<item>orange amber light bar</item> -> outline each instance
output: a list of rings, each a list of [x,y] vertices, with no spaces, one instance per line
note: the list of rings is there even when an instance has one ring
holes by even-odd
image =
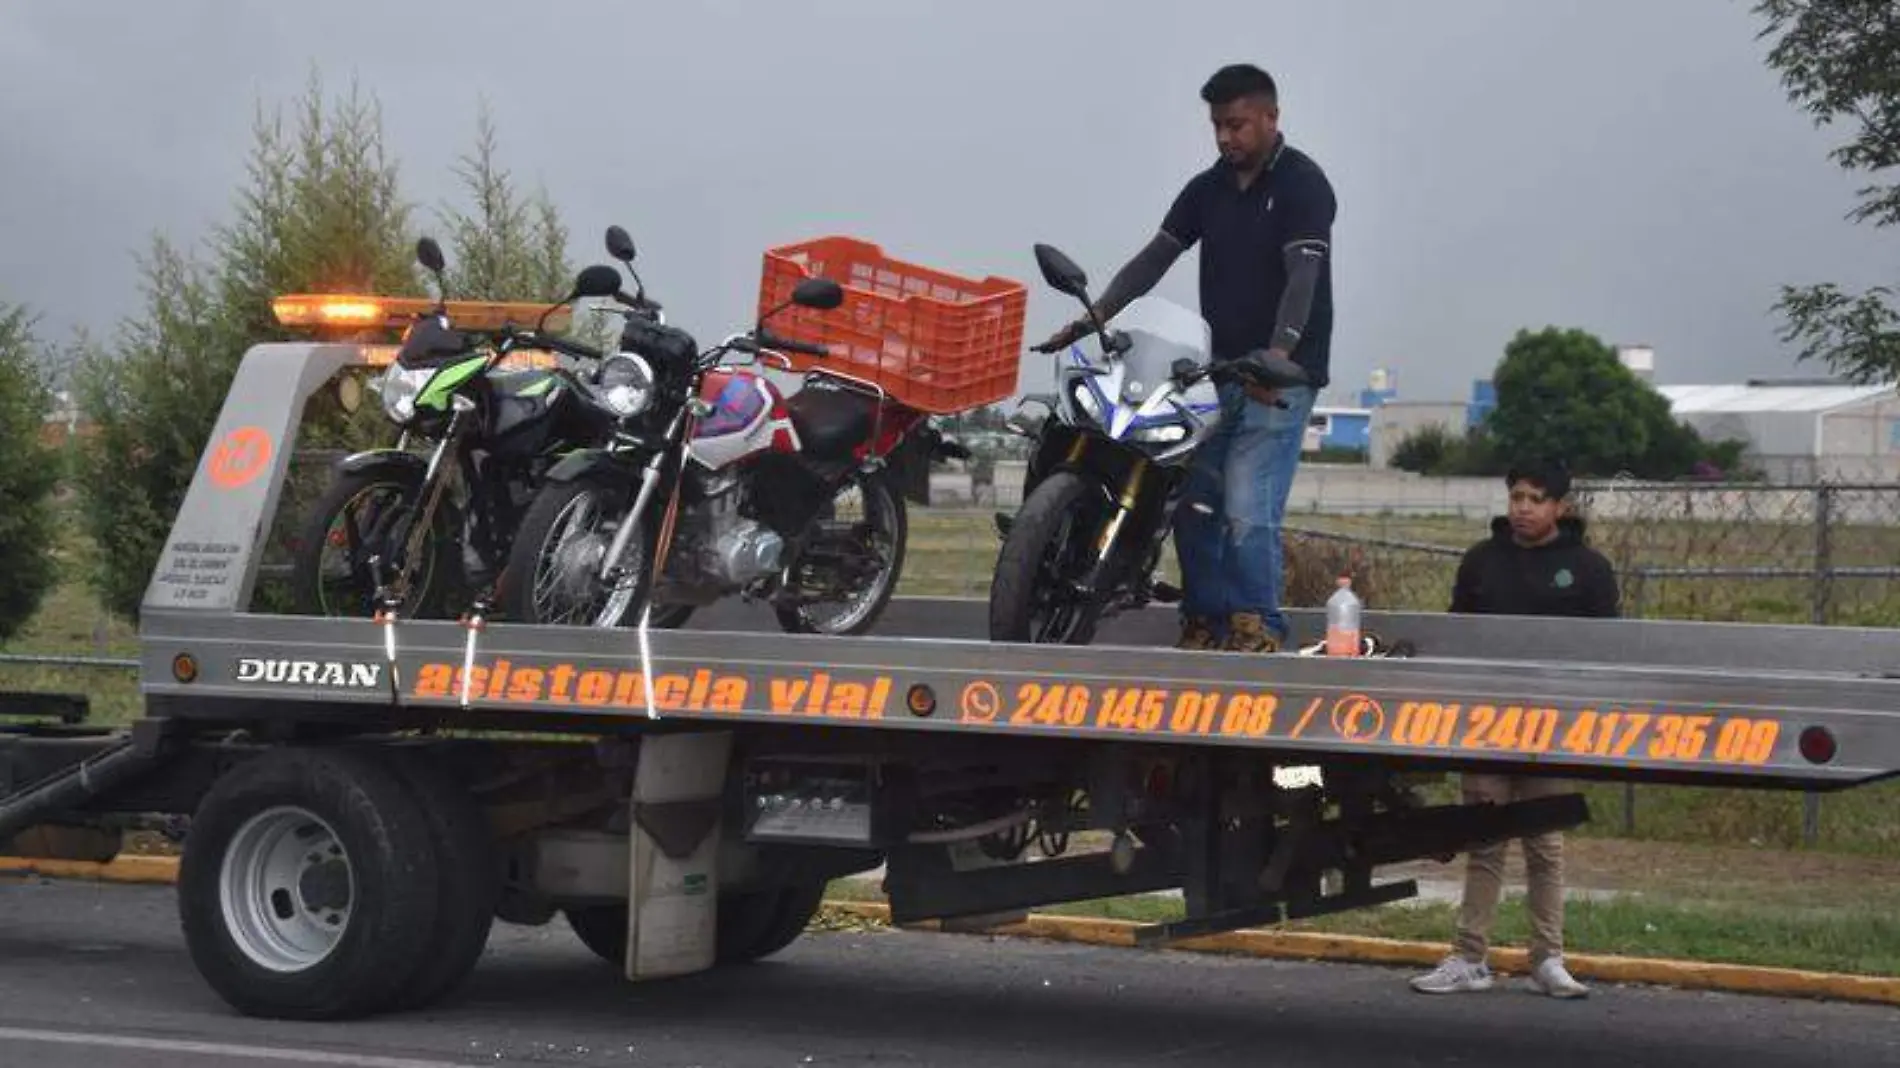
[[[338,327],[402,329],[417,316],[435,310],[437,302],[424,298],[399,298],[338,294],[285,294],[272,299],[272,313],[280,324],[291,327],[334,328]],[[454,328],[474,332],[494,331],[510,324],[531,330],[549,306],[538,303],[449,300],[442,305]],[[554,330],[567,322],[570,312],[564,305],[548,316],[547,327]]]

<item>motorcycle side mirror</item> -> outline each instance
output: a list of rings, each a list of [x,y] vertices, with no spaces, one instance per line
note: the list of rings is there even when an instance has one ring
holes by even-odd
[[[636,248],[628,232],[618,225],[611,225],[606,232],[606,247],[612,257],[621,262],[631,265],[636,256]]]
[[[439,245],[433,238],[425,236],[418,240],[416,247],[417,262],[435,277],[439,301],[446,301],[446,281],[444,277],[445,258]]]
[[[416,259],[424,268],[432,273],[440,275],[445,268],[445,258],[439,245],[433,238],[425,236],[418,240],[416,247]]]
[[[1019,400],[1016,408],[1005,418],[1005,429],[1027,438],[1034,438],[1039,434],[1043,425],[1054,411],[1053,405],[1048,399],[1032,396],[1025,396]]]
[[[1087,303],[1087,276],[1080,266],[1059,250],[1049,245],[1039,243],[1034,246],[1035,258],[1045,281],[1055,290]]]
[[[1200,375],[1201,365],[1193,360],[1184,357],[1174,360],[1171,366],[1172,377],[1179,383],[1187,384],[1197,380]]]
[[[831,278],[817,277],[800,282],[793,292],[792,301],[799,306],[820,310],[829,310],[837,308],[842,304],[844,295],[841,285]]]

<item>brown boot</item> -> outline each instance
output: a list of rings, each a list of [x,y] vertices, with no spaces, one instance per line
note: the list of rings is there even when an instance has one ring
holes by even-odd
[[[1236,613],[1230,618],[1227,637],[1221,648],[1228,651],[1275,653],[1279,651],[1280,643],[1266,628],[1263,618],[1255,613]]]
[[[1218,648],[1210,621],[1199,617],[1191,617],[1184,621],[1181,635],[1176,645],[1176,649],[1189,650],[1209,650]]]

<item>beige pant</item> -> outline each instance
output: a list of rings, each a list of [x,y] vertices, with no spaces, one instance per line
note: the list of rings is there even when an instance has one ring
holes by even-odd
[[[1532,966],[1548,957],[1561,956],[1564,904],[1562,832],[1550,832],[1519,839],[1524,853],[1532,931],[1529,954]],[[1470,851],[1454,952],[1472,962],[1484,962],[1502,888],[1503,872],[1509,840],[1502,840]],[[1570,792],[1562,780],[1468,773],[1461,776],[1465,803],[1487,802],[1502,804]]]

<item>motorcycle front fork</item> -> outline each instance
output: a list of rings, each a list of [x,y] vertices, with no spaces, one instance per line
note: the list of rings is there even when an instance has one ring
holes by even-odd
[[[627,550],[637,526],[657,488],[666,458],[673,451],[670,445],[682,440],[681,433],[690,431],[687,422],[689,416],[696,418],[703,414],[704,403],[696,398],[677,413],[662,439],[668,446],[655,450],[642,470],[641,481],[634,502],[625,514],[601,562],[598,577],[604,586],[616,586],[622,571],[620,562]],[[667,531],[663,531],[659,552],[650,564],[656,575],[660,557],[664,553]],[[682,470],[685,462],[686,451],[681,447],[680,456]]]
[[[1128,517],[1137,502],[1148,466],[1147,458],[1137,457],[1117,496],[1113,500],[1114,508],[1096,541],[1094,558],[1088,571],[1078,587],[1078,592],[1093,597],[1099,589],[1116,549],[1117,543]]]
[[[418,558],[433,526],[433,517],[446,488],[448,480],[439,476],[446,457],[459,438],[460,425],[472,404],[464,404],[462,397],[458,396],[449,424],[432,453],[423,477],[423,497],[416,511],[398,559],[392,562],[377,560],[371,562],[379,585],[378,600],[387,603],[400,604],[408,596],[409,573],[412,562]]]

